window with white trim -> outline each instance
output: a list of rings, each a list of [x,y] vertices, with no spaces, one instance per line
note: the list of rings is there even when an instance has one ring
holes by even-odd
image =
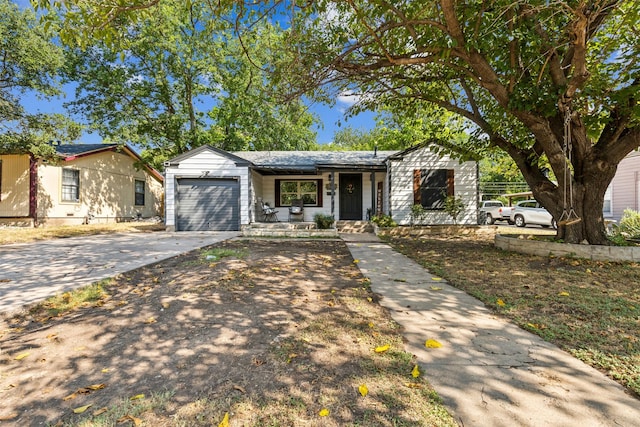
[[[76,169],[70,169],[66,168],[62,170],[62,189],[61,193],[63,202],[79,202],[80,171]]]
[[[322,180],[311,179],[313,180],[276,180],[276,206],[291,206],[291,202],[296,199],[302,199],[305,206],[322,206]]]

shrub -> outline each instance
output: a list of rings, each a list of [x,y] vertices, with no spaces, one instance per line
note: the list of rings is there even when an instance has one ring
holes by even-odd
[[[626,237],[629,238],[636,239],[640,238],[640,212],[635,211],[630,209],[626,209],[623,214],[618,227],[618,231]]]
[[[413,225],[422,223],[424,219],[426,216],[427,212],[422,205],[418,204],[414,204],[411,208],[410,216],[411,224]]]
[[[447,196],[445,200],[445,204],[444,208],[445,212],[449,214],[452,218],[455,224],[457,224],[457,220],[460,214],[464,209],[464,204],[461,198],[458,198],[454,196]]]
[[[372,217],[371,221],[377,224],[378,226],[383,227],[396,227],[397,223],[394,221],[390,215],[386,215],[382,214],[384,215],[377,215]]]
[[[316,226],[317,229],[330,229],[333,227],[334,221],[334,217],[331,215],[322,214],[318,213],[318,214],[314,215],[314,219]]]

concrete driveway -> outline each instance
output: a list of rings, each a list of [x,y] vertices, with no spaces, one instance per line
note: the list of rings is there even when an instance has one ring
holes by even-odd
[[[61,292],[84,286],[103,279],[199,248],[238,236],[238,232],[152,232],[150,233],[127,233],[64,238],[31,243],[0,246],[0,313],[17,311],[25,305],[34,303]]]

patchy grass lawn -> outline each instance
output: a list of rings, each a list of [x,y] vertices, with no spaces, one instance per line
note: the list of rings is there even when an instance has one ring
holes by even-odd
[[[125,222],[121,223],[92,224],[69,226],[43,227],[0,227],[0,245],[18,243],[24,243],[55,238],[63,238],[87,235],[104,234],[120,232],[133,232],[160,231],[165,229],[163,224],[147,222]]]
[[[601,370],[640,397],[640,264],[604,262],[567,258],[531,256],[502,251],[494,247],[492,237],[431,237],[413,240],[408,238],[389,238],[388,240],[397,250],[419,262],[431,272],[447,279],[450,284],[463,290],[484,302],[492,310],[508,318],[520,326],[559,346],[581,360]]]
[[[405,351],[400,327],[380,305],[342,241],[262,240],[232,240],[175,257],[119,276],[88,289],[68,293],[34,306],[30,312],[0,321],[0,422],[12,425],[99,426],[218,426],[228,413],[230,426],[304,426],[317,427],[368,426],[457,426],[424,376],[413,377],[414,357]]]

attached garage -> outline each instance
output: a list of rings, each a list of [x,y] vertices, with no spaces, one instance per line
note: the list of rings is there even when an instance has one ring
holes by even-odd
[[[218,179],[206,178],[178,178],[177,183],[177,198],[176,202],[177,214],[177,231],[205,231],[209,230],[222,231],[236,231],[240,228],[239,205],[240,187],[238,179],[230,179],[222,178]]]

